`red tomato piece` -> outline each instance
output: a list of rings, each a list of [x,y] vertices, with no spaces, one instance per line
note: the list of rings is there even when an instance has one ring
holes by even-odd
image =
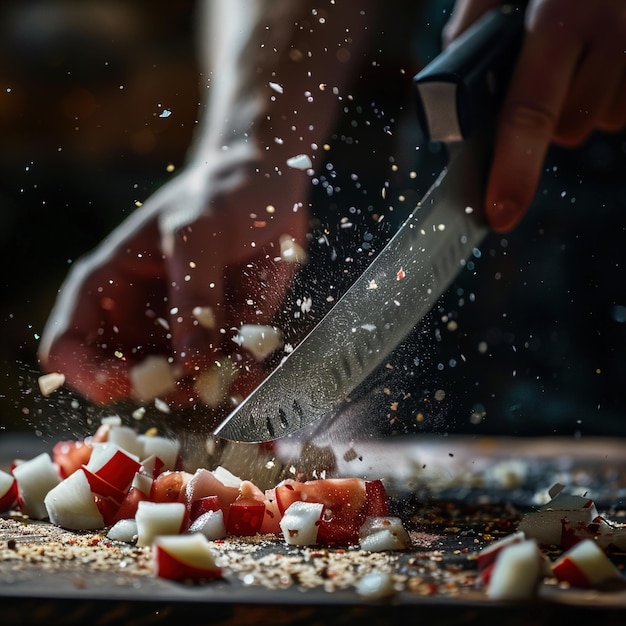
[[[358,519],[340,519],[332,517],[327,520],[322,518],[319,524],[317,542],[322,545],[347,545],[359,543],[359,532],[362,522]]]
[[[0,512],[4,512],[7,511],[13,507],[13,505],[17,503],[18,493],[17,482],[14,477],[10,486],[0,498]]]
[[[116,517],[120,507],[120,504],[115,500],[109,497],[105,497],[95,494],[92,496],[103,519],[105,526],[111,526],[117,519]]]
[[[79,468],[88,463],[93,448],[91,444],[81,441],[70,440],[57,442],[53,447],[52,452],[52,460],[58,467],[61,478],[66,478]]]
[[[123,492],[127,492],[131,484],[136,472],[140,471],[142,465],[122,450],[117,450],[110,459],[93,472],[105,481]]]
[[[180,582],[187,581],[195,581],[214,580],[222,577],[222,573],[221,568],[217,567],[208,568],[198,567],[184,562],[160,547],[157,547],[155,551],[155,568],[157,576],[167,579]]]
[[[592,587],[592,583],[587,575],[579,566],[575,561],[568,556],[566,556],[559,559],[553,566],[552,571],[554,575],[559,581],[563,581],[569,583],[571,586],[581,588],[588,588]]]
[[[190,521],[194,521],[203,514],[210,511],[217,511],[221,509],[219,498],[215,494],[210,496],[205,496],[192,502],[189,507],[189,513]]]
[[[153,481],[150,494],[150,500],[154,502],[186,502],[185,488],[192,475],[183,471],[173,470],[163,472],[156,477]]]
[[[281,514],[294,502],[298,500],[323,504],[324,508],[319,525],[318,540],[319,544],[346,544],[359,542],[359,530],[368,513],[367,506],[367,496],[366,481],[356,478],[309,480],[304,483],[288,479],[277,486],[275,491],[278,507]],[[378,493],[378,488],[374,488],[374,492]]]
[[[229,510],[226,528],[228,534],[239,536],[250,536],[259,533],[265,514],[265,503],[253,499],[243,498],[239,498],[229,506]]]
[[[364,480],[356,478],[338,478],[336,479],[324,479],[301,482],[290,479],[285,480],[277,486],[275,491],[278,505],[281,515],[294,502],[299,500],[324,504],[326,508],[336,511],[344,508],[355,512],[360,511],[366,501],[366,489]]]
[[[118,508],[126,496],[126,492],[119,489],[115,486],[109,483],[96,473],[92,472],[83,465],[83,469],[91,490],[94,494],[117,503]]]
[[[142,501],[148,500],[148,496],[140,489],[132,486],[126,495],[114,516],[113,521],[114,522],[124,519],[131,519],[135,518],[139,502]]]
[[[224,515],[224,519],[227,520],[229,505],[239,497],[240,493],[238,487],[224,485],[212,472],[203,468],[199,468],[190,478],[185,489],[185,499],[189,509],[194,501],[206,496],[217,496]]]
[[[366,505],[365,517],[386,517],[389,515],[388,500],[388,496],[382,480],[379,479],[375,480],[370,480],[365,482],[366,496]]]

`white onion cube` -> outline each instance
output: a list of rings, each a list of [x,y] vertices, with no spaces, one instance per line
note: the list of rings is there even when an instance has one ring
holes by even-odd
[[[490,577],[486,593],[489,598],[508,601],[526,600],[533,597],[544,574],[544,559],[535,540],[525,540],[505,546],[498,555]]]
[[[359,532],[359,541],[361,549],[371,551],[402,550],[408,548],[411,542],[408,534],[404,527],[400,518],[388,516],[382,516],[378,517],[367,517]]]
[[[45,519],[48,515],[44,500],[49,491],[61,482],[57,469],[48,453],[43,453],[31,459],[20,463],[13,470],[13,474],[17,482],[22,511],[33,519]]]
[[[296,545],[303,546],[316,544],[318,532],[319,523],[323,510],[323,504],[300,501],[295,501],[285,511],[283,516],[279,523],[282,532],[286,543],[290,545]]]
[[[355,587],[358,594],[365,598],[375,600],[382,599],[391,595],[395,594],[395,590],[391,576],[385,572],[375,571],[364,575],[356,584]]]
[[[233,338],[233,341],[252,354],[257,361],[261,361],[280,348],[283,344],[283,339],[280,330],[272,326],[249,324],[244,324],[239,329],[237,333]]]
[[[106,537],[115,541],[119,541],[127,543],[132,543],[136,541],[137,537],[137,522],[133,519],[123,519],[118,521],[108,530]]]
[[[164,502],[139,501],[135,518],[137,523],[137,546],[150,546],[157,535],[175,535],[181,532],[186,513],[186,509],[184,504],[177,502]]]
[[[133,392],[138,399],[142,401],[149,401],[159,396],[164,395],[174,390],[176,383],[175,373],[173,367],[164,356],[151,355],[147,357],[140,363],[131,368],[129,372],[129,376]]]
[[[171,470],[175,469],[180,449],[180,443],[176,440],[161,436],[138,435],[137,439],[142,449],[141,458],[146,458],[153,455],[160,459],[163,464],[163,470]]]
[[[189,531],[192,532],[198,532],[205,536],[208,540],[217,540],[222,539],[227,535],[223,512],[221,509],[216,511],[208,511],[199,516],[190,526]]]
[[[97,506],[87,478],[83,470],[79,469],[49,491],[45,498],[45,506],[51,523],[70,530],[99,529],[104,527],[104,520]]]

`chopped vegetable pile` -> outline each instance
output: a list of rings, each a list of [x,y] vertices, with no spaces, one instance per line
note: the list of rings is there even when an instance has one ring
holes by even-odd
[[[374,565],[374,553],[409,554],[418,547],[415,519],[402,519],[390,513],[389,498],[383,481],[349,477],[302,481],[289,478],[266,490],[249,481],[240,479],[224,467],[183,471],[179,443],[166,437],[137,433],[116,416],[105,418],[93,436],[83,440],[61,441],[51,451],[27,460],[15,460],[9,472],[0,471],[0,514],[16,509],[33,520],[48,520],[52,525],[67,531],[96,531],[107,541],[149,551],[150,570],[159,577],[177,581],[209,581],[222,578],[225,563],[216,546],[227,540],[239,540],[239,549],[248,541],[252,547],[259,538],[277,541],[292,551],[329,550],[339,555],[360,553]],[[466,587],[481,592],[486,599],[505,601],[529,600],[541,594],[545,586],[599,590],[626,590],[626,583],[620,566],[612,557],[626,549],[626,528],[599,514],[592,498],[568,493],[560,484],[549,490],[550,501],[539,509],[521,516],[508,532],[482,536],[482,541],[465,553],[462,569]],[[361,595],[378,599],[410,586],[421,576],[392,576],[389,570],[371,567],[355,580],[353,587]],[[416,556],[404,560],[411,568]],[[233,563],[235,551],[228,554]]]

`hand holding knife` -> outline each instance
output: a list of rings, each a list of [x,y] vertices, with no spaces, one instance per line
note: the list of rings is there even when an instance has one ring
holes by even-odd
[[[503,6],[487,14],[415,77],[422,126],[429,140],[444,142],[448,149],[448,163],[433,185],[392,239],[332,309],[251,395],[246,398],[214,432],[218,436],[240,442],[261,442],[287,436],[308,426],[330,413],[349,397],[352,390],[376,368],[421,320],[451,283],[475,247],[479,246],[487,230],[483,215],[485,177],[489,161],[492,127],[518,51],[523,30],[523,11],[516,7]]]

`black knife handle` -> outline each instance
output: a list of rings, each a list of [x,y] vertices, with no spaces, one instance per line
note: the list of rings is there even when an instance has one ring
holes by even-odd
[[[414,77],[417,93],[417,109],[418,119],[427,141],[451,143],[465,140],[495,120],[518,54],[523,36],[525,7],[521,5],[503,5],[486,13],[437,57]]]

